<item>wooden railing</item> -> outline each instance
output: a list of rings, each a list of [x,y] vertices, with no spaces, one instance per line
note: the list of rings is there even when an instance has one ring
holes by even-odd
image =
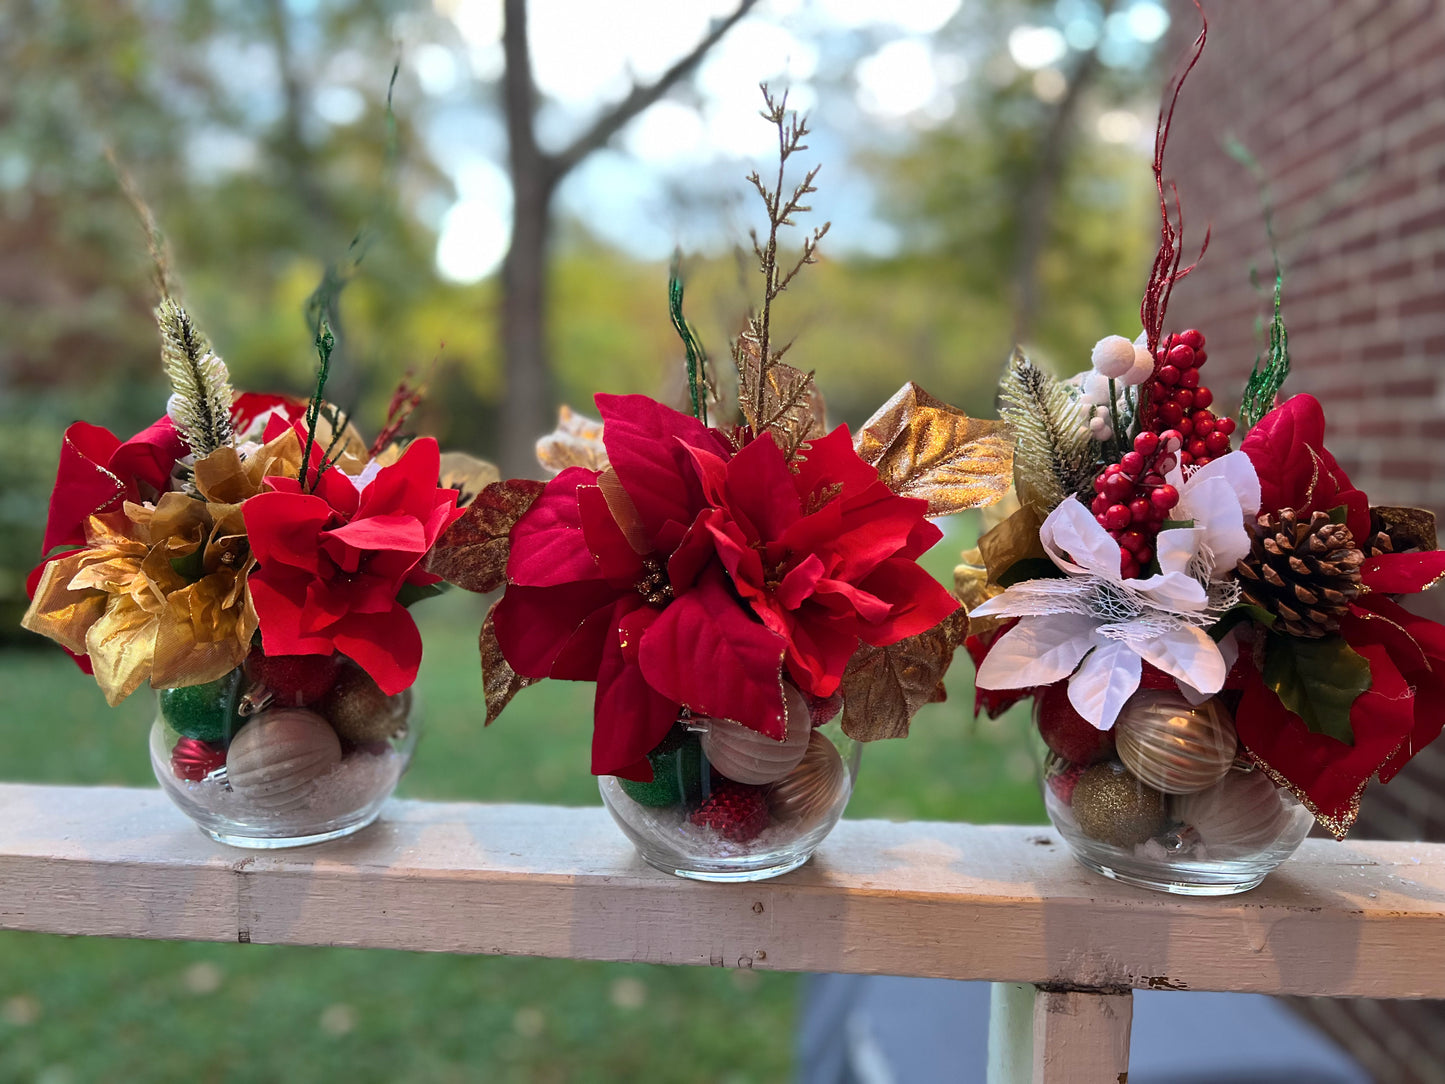
[[[378,825],[350,839],[292,851],[246,853],[209,842],[155,790],[0,785],[0,929],[136,938],[364,947],[823,972],[833,971],[994,981],[990,1081],[1114,1081],[1127,1071],[1132,988],[1216,990],[1351,997],[1445,997],[1445,845],[1310,841],[1258,890],[1226,900],[1165,896],[1106,881],[1076,866],[1055,834],[1043,828],[844,821],[802,870],[760,884],[702,885],[658,874],[641,863],[602,809],[394,802]]]

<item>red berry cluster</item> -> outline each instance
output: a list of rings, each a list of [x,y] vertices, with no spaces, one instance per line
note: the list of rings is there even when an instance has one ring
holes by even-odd
[[[1175,466],[1182,439],[1178,432],[1170,430],[1161,435],[1144,430],[1135,438],[1133,449],[1122,456],[1120,462],[1109,464],[1094,480],[1096,495],[1090,506],[1097,520],[1119,544],[1121,549],[1121,573],[1124,578],[1136,578],[1153,557],[1152,543],[1169,513],[1178,503],[1179,494],[1175,487],[1165,482],[1164,476]]]
[[[1091,509],[1097,520],[1121,546],[1121,573],[1124,578],[1136,578],[1154,557],[1153,540],[1179,500],[1178,490],[1164,478],[1177,465],[1200,467],[1230,450],[1235,423],[1231,418],[1217,418],[1209,408],[1214,400],[1210,388],[1199,383],[1199,369],[1207,359],[1203,334],[1192,329],[1168,336],[1161,344],[1153,378],[1143,386],[1148,399],[1132,449],[1096,476]]]
[[[1183,466],[1202,466],[1230,450],[1235,424],[1234,419],[1217,417],[1210,409],[1214,398],[1211,390],[1200,383],[1199,370],[1207,360],[1204,335],[1197,330],[1191,329],[1167,336],[1160,346],[1153,379],[1145,385],[1148,400],[1140,428],[1157,433],[1175,429],[1184,440],[1178,455]]]

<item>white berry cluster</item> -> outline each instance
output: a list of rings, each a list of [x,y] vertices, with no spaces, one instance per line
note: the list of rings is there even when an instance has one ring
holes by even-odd
[[[1092,369],[1082,375],[1080,403],[1084,414],[1084,423],[1093,439],[1102,442],[1112,439],[1114,411],[1127,404],[1127,396],[1117,394],[1111,407],[1110,382],[1114,381],[1116,388],[1141,385],[1153,376],[1154,359],[1141,337],[1133,343],[1123,336],[1111,335],[1102,339],[1094,346],[1091,357]]]

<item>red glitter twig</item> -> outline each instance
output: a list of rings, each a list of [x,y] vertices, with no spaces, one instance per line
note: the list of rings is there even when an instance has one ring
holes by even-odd
[[[409,369],[394,390],[388,406],[385,424],[374,441],[369,451],[369,456],[374,459],[398,434],[415,410],[422,402],[428,390],[427,384],[423,383],[414,387],[408,383],[414,371]]]
[[[1141,321],[1150,351],[1157,356],[1166,312],[1173,285],[1197,267],[1198,260],[1181,270],[1183,224],[1182,207],[1176,186],[1170,181],[1167,194],[1163,174],[1164,154],[1175,110],[1184,82],[1199,60],[1206,42],[1208,25],[1199,0],[1194,0],[1203,25],[1185,65],[1166,88],[1157,123],[1153,167],[1161,213],[1161,239],[1141,306]],[[1199,254],[1201,258],[1207,249],[1210,234],[1208,229]],[[1174,220],[1170,220],[1170,195],[1174,202]]]

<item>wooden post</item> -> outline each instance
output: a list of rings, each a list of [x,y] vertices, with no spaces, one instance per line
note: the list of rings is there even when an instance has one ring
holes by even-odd
[[[1132,994],[1130,990],[1104,991],[1058,989],[1021,984],[995,983],[992,988],[987,1084],[1125,1084],[1128,1074],[1129,1040],[1132,1017]]]

